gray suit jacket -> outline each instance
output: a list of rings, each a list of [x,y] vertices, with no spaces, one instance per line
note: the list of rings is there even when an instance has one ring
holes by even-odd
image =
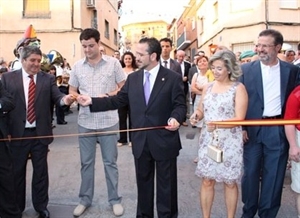
[[[34,103],[36,118],[36,128],[37,136],[50,136],[47,138],[43,138],[39,139],[41,143],[46,145],[50,144],[53,140],[52,134],[53,135],[51,126],[52,120],[51,112],[52,108],[52,102],[59,104],[64,94],[60,92],[56,84],[54,76],[40,71],[37,75],[36,90],[35,102]],[[11,134],[12,138],[19,138],[23,136],[25,128],[26,120],[26,106],[23,83],[22,73],[22,69],[10,72],[9,72],[2,75],[1,81],[4,87],[13,97],[16,107],[8,114],[9,124],[9,134]],[[13,140],[10,145],[19,145],[20,141],[18,140]]]

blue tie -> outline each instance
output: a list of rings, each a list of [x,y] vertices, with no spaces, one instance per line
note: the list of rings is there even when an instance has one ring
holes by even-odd
[[[146,76],[145,82],[144,85],[144,91],[146,106],[148,103],[151,91],[150,88],[150,78],[149,80],[150,76],[150,74],[147,70],[144,75],[145,76]]]

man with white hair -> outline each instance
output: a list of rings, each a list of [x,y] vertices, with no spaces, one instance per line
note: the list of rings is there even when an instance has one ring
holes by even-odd
[[[184,62],[185,56],[185,51],[181,50],[178,50],[176,54],[177,60],[177,61],[180,65],[182,73],[182,78],[184,86],[184,92],[186,97],[187,97],[189,90],[188,77],[189,69],[191,68],[191,64],[185,61]],[[183,122],[182,124],[183,126],[187,126],[189,125],[185,122]],[[187,106],[189,105],[188,103]]]
[[[296,65],[300,67],[300,41],[297,47],[296,58],[294,62],[294,65]]]

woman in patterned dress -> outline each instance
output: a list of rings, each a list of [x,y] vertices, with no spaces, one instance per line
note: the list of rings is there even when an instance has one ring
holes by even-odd
[[[204,87],[201,100],[197,109],[191,117],[190,121],[195,124],[198,120],[204,119],[203,127],[200,135],[198,157],[199,159],[196,170],[196,175],[202,178],[200,190],[200,203],[202,210],[202,215],[206,218],[210,217],[212,205],[214,197],[214,187],[216,182],[224,182],[225,201],[227,212],[227,217],[232,218],[235,216],[238,197],[238,188],[237,184],[242,176],[243,160],[243,147],[242,130],[241,126],[215,125],[210,121],[235,120],[242,120],[245,118],[248,101],[247,93],[243,84],[237,82],[237,78],[241,75],[241,70],[234,53],[228,50],[216,52],[209,60],[209,66],[213,72],[215,80]],[[218,145],[223,151],[223,163],[218,163],[211,159],[207,155],[207,146],[212,144],[212,134],[218,134]]]

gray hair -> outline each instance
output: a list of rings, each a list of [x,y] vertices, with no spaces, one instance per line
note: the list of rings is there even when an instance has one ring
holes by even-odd
[[[229,73],[229,79],[232,81],[236,81],[242,74],[242,72],[239,63],[237,62],[235,54],[232,51],[228,50],[223,50],[216,52],[209,60],[209,67],[211,68],[212,63],[217,60],[219,60],[223,61],[225,66]]]
[[[22,50],[20,55],[21,59],[22,60],[26,60],[30,55],[35,54],[42,56],[42,52],[41,52],[40,48],[39,48],[35,46],[24,46]]]

